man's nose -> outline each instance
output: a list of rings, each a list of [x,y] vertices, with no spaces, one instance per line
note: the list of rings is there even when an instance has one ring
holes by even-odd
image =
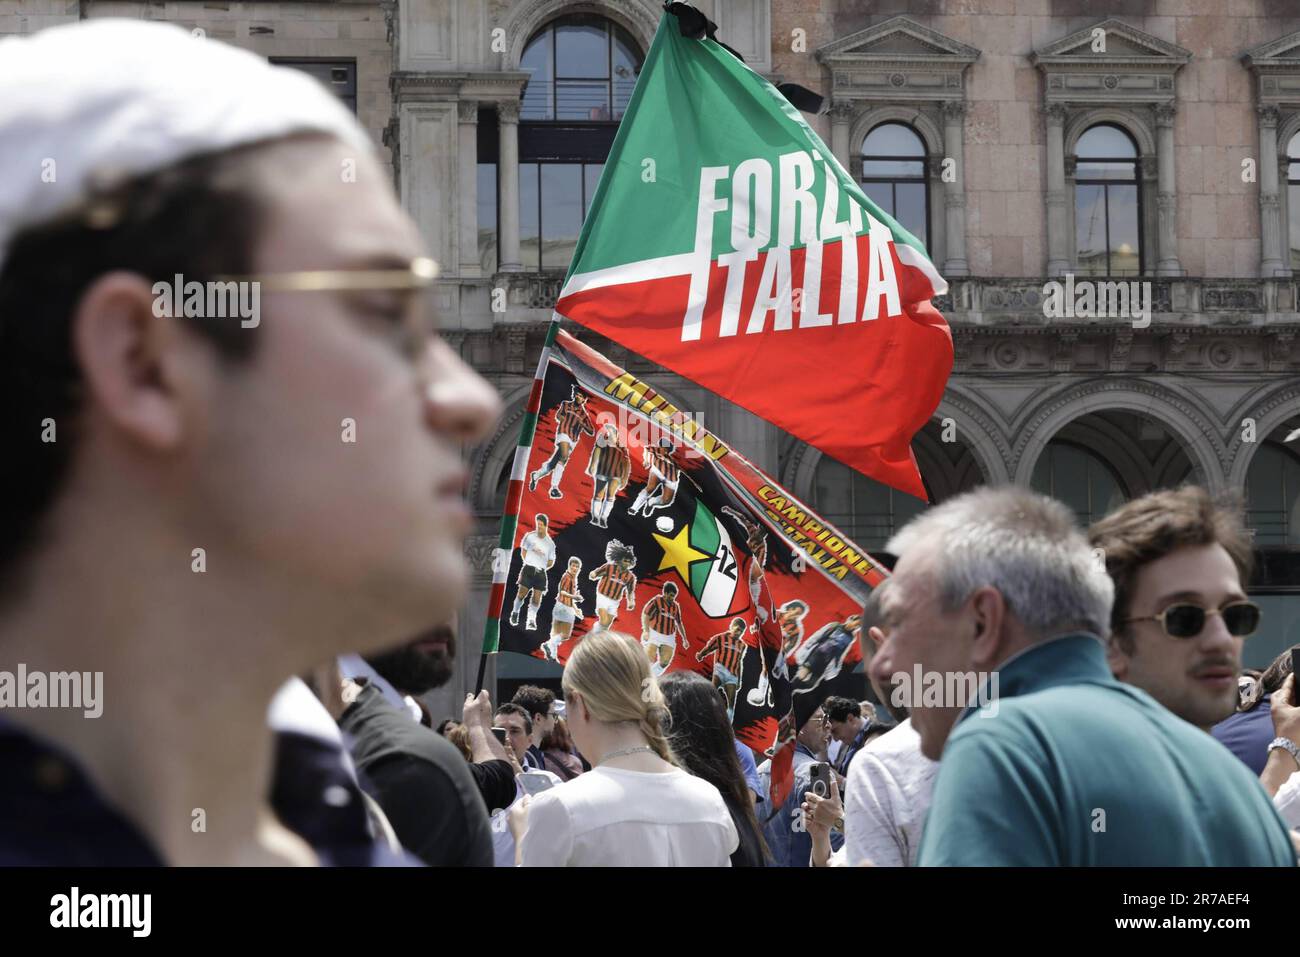
[[[500,416],[502,408],[500,397],[495,389],[472,369],[440,338],[435,337],[428,345],[421,367],[421,382],[427,419],[434,429],[451,438],[468,444],[485,438]]]
[[[1207,614],[1205,623],[1196,640],[1200,650],[1205,653],[1238,655],[1241,639],[1234,636],[1229,632],[1222,614]]]

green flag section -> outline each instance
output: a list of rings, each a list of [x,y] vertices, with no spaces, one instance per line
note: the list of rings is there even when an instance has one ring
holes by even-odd
[[[937,408],[952,365],[952,340],[947,325],[928,300],[948,290],[918,241],[868,199],[798,112],[773,86],[713,40],[682,37],[675,16],[664,14],[597,189],[555,311],[713,390],[872,478],[924,499],[925,495],[909,443]]]

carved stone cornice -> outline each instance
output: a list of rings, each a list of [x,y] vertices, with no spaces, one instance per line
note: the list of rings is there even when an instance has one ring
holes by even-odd
[[[471,570],[471,575],[475,584],[481,584],[492,581],[492,563],[499,541],[498,537],[487,535],[468,536],[465,541],[465,555]]]
[[[1120,329],[1113,337],[1109,354],[1109,367],[1111,371],[1127,371],[1135,333],[1130,329]]]
[[[852,101],[848,100],[836,100],[829,111],[833,122],[844,123],[850,123],[858,113],[860,106]]]
[[[394,71],[389,78],[389,86],[395,100],[403,102],[433,99],[440,100],[450,99],[471,100],[479,102],[499,102],[518,101],[531,74],[525,71],[498,71],[442,73],[432,73],[413,71]]]
[[[1149,106],[1154,103],[1172,103],[1175,98],[1175,73],[1192,58],[1191,52],[1138,29],[1120,20],[1111,18],[1077,31],[1034,52],[1029,61],[1046,77],[1046,100],[1082,105]],[[1106,50],[1093,50],[1094,34],[1103,30]]]
[[[458,121],[462,124],[477,124],[478,120],[479,106],[478,102],[473,100],[461,100],[458,104]]]
[[[516,124],[519,122],[520,110],[520,104],[518,100],[508,100],[497,103],[497,110],[498,116],[500,124]]]
[[[518,326],[507,329],[506,371],[513,373],[520,374],[525,372],[527,334],[526,328]]]
[[[979,50],[900,15],[822,46],[816,52],[816,58],[831,70],[833,93],[861,99],[888,100],[960,100],[964,98],[964,71],[981,56]]]

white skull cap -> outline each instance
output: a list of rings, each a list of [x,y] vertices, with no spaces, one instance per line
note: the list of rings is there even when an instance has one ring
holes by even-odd
[[[353,116],[322,84],[298,70],[274,66],[262,57],[220,41],[199,38],[175,24],[106,18],[86,20],[0,41],[0,270],[9,244],[18,233],[70,211],[86,200],[90,185],[155,172],[193,156],[303,132],[329,133],[363,153],[374,153],[374,142]]]

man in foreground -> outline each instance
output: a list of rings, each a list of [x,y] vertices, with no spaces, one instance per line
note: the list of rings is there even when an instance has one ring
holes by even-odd
[[[481,438],[498,414],[499,398],[434,334],[423,290],[436,271],[367,136],[347,110],[309,77],[171,25],[96,18],[0,43],[0,545],[0,668],[103,673],[102,717],[56,708],[9,710],[0,718],[0,864],[316,864],[310,848],[275,820],[268,807],[272,751],[266,705],[284,680],[340,653],[387,648],[454,614],[469,586],[462,544],[471,525],[458,446]],[[177,314],[168,288],[177,276],[204,283],[228,277],[252,311],[242,316]]]

